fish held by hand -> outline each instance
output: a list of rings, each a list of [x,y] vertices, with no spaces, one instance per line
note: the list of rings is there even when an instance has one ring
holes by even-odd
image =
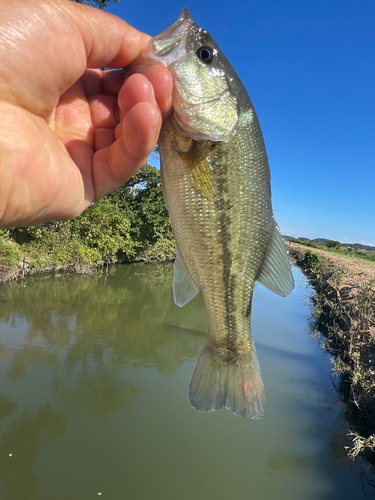
[[[293,290],[294,284],[286,247],[273,217],[268,160],[261,130],[253,105],[244,86],[227,59],[209,33],[198,26],[192,19],[188,10],[184,9],[175,23],[164,32],[150,40],[149,47],[135,64],[138,68],[157,63],[166,65],[172,74],[174,82],[172,115],[163,123],[159,141],[163,193],[177,243],[173,288],[175,304],[182,306],[191,300],[200,290],[203,295],[209,316],[209,330],[207,342],[202,350],[191,381],[189,394],[191,405],[199,411],[214,410],[224,407],[243,417],[258,418],[264,414],[264,390],[250,327],[251,305],[255,280],[281,296],[286,296]]]

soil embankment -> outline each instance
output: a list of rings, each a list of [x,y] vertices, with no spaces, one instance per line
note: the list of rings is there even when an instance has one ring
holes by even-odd
[[[93,274],[98,271],[99,267],[93,265],[74,263],[63,265],[57,265],[53,266],[47,265],[44,267],[30,267],[27,260],[23,261],[19,261],[17,267],[11,267],[0,262],[0,285],[6,283],[20,279],[29,276],[40,274],[54,273],[57,274],[63,273],[76,275],[79,274]]]
[[[375,452],[375,266],[340,256],[324,250],[306,247],[287,242],[287,245],[291,259],[307,276],[315,289],[314,300],[314,315],[317,319],[319,331],[325,336],[324,345],[335,357],[335,369],[342,373],[342,385],[348,394],[348,416],[353,428],[353,442],[348,454],[353,457],[364,451]]]
[[[330,261],[336,265],[348,270],[347,282],[354,284],[352,285],[360,284],[375,278],[375,266],[369,263],[354,260],[334,254],[328,251],[309,247],[288,242],[287,245],[291,258],[294,260],[299,257],[304,256],[306,251],[311,251]]]

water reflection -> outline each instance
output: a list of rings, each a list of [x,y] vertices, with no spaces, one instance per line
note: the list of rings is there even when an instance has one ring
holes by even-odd
[[[170,287],[173,268],[169,265],[157,267],[150,265],[138,266],[123,267],[122,280],[108,280],[105,286],[103,277],[46,279],[31,281],[26,288],[12,287],[6,290],[6,303],[1,305],[2,325],[16,329],[8,347],[6,338],[1,340],[0,347],[12,360],[11,376],[17,377],[24,376],[25,369],[30,360],[42,363],[46,361],[53,366],[62,365],[69,370],[73,370],[77,362],[82,364],[82,370],[113,366],[130,361],[142,366],[156,366],[159,370],[173,373],[183,361],[183,355],[196,357],[199,347],[190,336],[183,337],[184,332],[196,331],[205,336],[206,324],[205,312],[200,303],[190,308],[191,319],[185,324],[179,324],[178,312],[172,302]],[[22,351],[17,349],[22,344]]]
[[[298,456],[294,455],[291,451],[285,451],[283,450],[269,457],[267,465],[267,470],[271,473],[280,474],[287,471],[289,469],[297,469],[295,468],[309,469],[313,467],[311,457],[307,456]]]
[[[35,499],[39,498],[40,486],[41,481],[35,474],[33,468],[33,462],[39,450],[48,443],[54,440],[65,433],[67,424],[66,418],[46,405],[46,406],[39,408],[38,413],[31,415],[26,411],[21,414],[17,419],[13,420],[8,429],[1,438],[0,445],[0,471],[1,491],[3,491],[1,498],[17,499],[26,498]]]
[[[173,266],[149,264],[123,266],[111,269],[108,276],[43,278],[26,281],[24,286],[13,285],[0,289],[0,498],[5,500],[44,499],[70,500],[91,498],[101,491],[106,498],[188,500],[192,498],[219,499],[235,498],[256,500],[366,498],[373,478],[361,462],[351,463],[345,457],[345,409],[329,379],[329,359],[309,336],[308,307],[303,276],[296,270],[297,291],[284,301],[258,286],[256,290],[253,317],[253,328],[267,394],[266,417],[259,421],[245,421],[225,411],[206,414],[193,411],[187,400],[188,385],[208,328],[206,312],[202,298],[198,296],[181,310],[173,304],[171,289]]]

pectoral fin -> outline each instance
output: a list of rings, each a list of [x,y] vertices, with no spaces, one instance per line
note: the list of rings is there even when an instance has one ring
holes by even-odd
[[[274,293],[284,297],[290,294],[294,288],[294,282],[291,270],[290,262],[285,244],[276,224],[274,222],[274,227],[270,239],[268,248],[261,271],[257,279],[257,281]]]
[[[213,173],[204,155],[196,142],[193,142],[191,149],[187,152],[181,152],[180,154],[189,175],[190,181],[196,191],[206,198],[212,198],[215,194],[215,181]]]
[[[182,307],[192,299],[196,296],[199,290],[194,283],[190,275],[181,259],[177,248],[175,249],[176,256],[174,264],[173,292],[174,301],[176,305]]]

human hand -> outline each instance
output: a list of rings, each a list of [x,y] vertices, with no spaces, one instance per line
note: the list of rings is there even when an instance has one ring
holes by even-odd
[[[77,216],[94,201],[119,187],[141,167],[155,146],[160,130],[162,117],[170,112],[172,104],[172,78],[167,69],[159,64],[148,68],[143,75],[135,74],[126,79],[124,71],[100,71],[101,67],[121,68],[130,64],[146,48],[149,37],[131,27],[120,19],[96,9],[66,0],[0,0],[0,227],[26,226],[57,219],[65,220]]]

